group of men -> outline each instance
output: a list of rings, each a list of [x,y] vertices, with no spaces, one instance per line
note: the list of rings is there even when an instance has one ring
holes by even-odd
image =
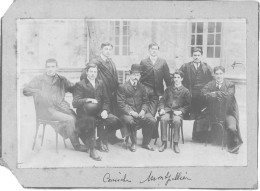
[[[131,141],[130,151],[135,152],[137,143],[137,130],[142,129],[143,140],[142,141],[142,147],[150,151],[155,151],[150,143],[157,128],[157,119],[161,120],[161,136],[162,144],[158,151],[163,152],[167,147],[167,129],[168,121],[172,120],[174,129],[173,140],[173,148],[176,153],[181,152],[178,146],[180,129],[183,118],[195,120],[200,119],[206,108],[213,102],[219,105],[226,103],[224,121],[228,134],[228,151],[232,153],[238,153],[239,146],[243,143],[239,132],[237,104],[234,95],[234,84],[224,80],[225,69],[220,66],[214,68],[215,80],[213,80],[213,72],[210,66],[203,62],[201,62],[202,50],[198,48],[194,48],[192,53],[193,61],[183,65],[171,75],[166,61],[158,56],[159,46],[155,43],[151,43],[148,48],[150,56],[139,63],[131,65],[129,80],[120,85],[118,81],[117,71],[114,63],[111,58],[111,54],[113,47],[111,43],[101,43],[101,55],[96,57],[87,64],[80,77],[80,81],[74,85],[64,77],[57,74],[58,62],[54,59],[48,59],[46,62],[46,73],[36,77],[25,87],[23,91],[25,96],[34,96],[35,103],[41,108],[41,118],[48,120],[55,120],[61,122],[60,134],[65,138],[69,138],[76,151],[89,152],[91,158],[100,162],[101,158],[96,151],[96,149],[105,152],[109,152],[108,143],[114,144],[125,141],[116,136],[116,131],[120,129],[122,136],[126,142]],[[193,140],[196,141],[200,140],[206,130],[198,126],[194,126],[193,133]],[[69,104],[65,100],[65,93],[70,91],[73,95],[73,100],[72,105],[76,109],[76,113],[71,109]],[[84,144],[80,145],[79,137]]]

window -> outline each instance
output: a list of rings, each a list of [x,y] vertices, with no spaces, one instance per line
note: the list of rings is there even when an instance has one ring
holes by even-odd
[[[130,51],[130,38],[129,34],[130,28],[129,21],[111,21],[110,24],[110,41],[113,42],[114,42],[115,55],[129,55]]]
[[[191,23],[191,32],[190,51],[191,56],[192,54],[192,50],[194,47],[198,47],[202,49],[207,58],[220,58],[221,54],[221,39],[222,23],[220,22],[195,22]]]
[[[128,80],[130,73],[129,71],[119,70],[118,71],[118,80],[120,84],[122,84],[126,82]]]

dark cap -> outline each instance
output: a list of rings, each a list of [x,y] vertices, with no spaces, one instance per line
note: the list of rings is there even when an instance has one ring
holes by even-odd
[[[141,73],[142,72],[140,64],[132,64],[131,68],[130,73]]]

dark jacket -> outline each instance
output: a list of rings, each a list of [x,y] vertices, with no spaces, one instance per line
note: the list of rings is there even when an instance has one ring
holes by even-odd
[[[159,109],[163,109],[167,112],[174,111],[180,111],[184,114],[183,115],[187,113],[189,109],[191,101],[191,98],[189,90],[183,86],[178,87],[170,86],[165,91],[161,99],[160,100]]]
[[[216,92],[217,98],[213,98],[215,99],[219,98],[220,100],[225,101],[226,105],[226,115],[230,115],[234,117],[236,120],[237,128],[240,139],[242,140],[240,135],[239,122],[239,114],[237,102],[235,96],[235,84],[227,80],[224,80],[222,84],[220,89],[217,89],[216,84],[216,80],[214,80],[210,82],[201,90],[202,97],[203,95],[208,101],[212,101],[213,99],[211,95],[207,93],[214,92]]]
[[[130,115],[128,114],[132,111],[138,112],[138,113],[142,110],[147,111],[147,107],[148,99],[144,84],[138,83],[135,90],[130,81],[129,79],[128,81],[123,84],[119,86],[117,95],[117,99],[119,110],[119,114],[122,115]]]
[[[189,62],[182,65],[179,70],[183,72],[184,76],[183,82],[182,82],[183,84],[190,92],[192,95],[192,91],[194,88],[195,83],[195,78],[196,70],[193,64],[193,62]],[[202,62],[200,63],[204,74],[203,77],[202,82],[203,80],[203,84],[201,84],[201,87],[205,86],[206,84],[212,80],[213,80],[212,69],[207,63]]]
[[[155,91],[158,96],[161,96],[164,92],[163,79],[165,82],[167,87],[171,85],[171,79],[168,65],[164,59],[160,58],[158,58],[154,65],[149,57],[140,62],[141,67],[142,69],[142,73],[141,77],[140,82],[147,86],[151,88]]]
[[[76,108],[77,117],[79,118],[83,118],[87,115],[86,114],[83,108],[84,103],[86,103],[87,98],[92,98],[97,100],[99,105],[100,111],[101,112],[104,110],[108,110],[106,111],[110,112],[109,107],[109,103],[110,103],[102,81],[98,80],[95,81],[95,89],[89,81],[88,79],[84,79],[77,83],[76,82],[75,89],[73,95],[73,100],[72,104],[74,108]]]

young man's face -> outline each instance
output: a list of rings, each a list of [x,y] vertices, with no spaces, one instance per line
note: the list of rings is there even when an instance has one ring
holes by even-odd
[[[158,55],[159,47],[157,46],[152,46],[149,50],[150,55],[154,57]]]
[[[201,61],[201,56],[202,56],[200,52],[193,52],[193,62],[198,63]]]
[[[46,74],[49,76],[54,76],[56,74],[58,67],[57,69],[57,64],[54,62],[48,62],[50,63],[46,63]]]
[[[87,73],[87,77],[91,80],[95,80],[97,76],[97,67],[92,67],[88,69]]]
[[[141,76],[142,75],[138,72],[139,73],[135,72],[130,74],[130,79],[135,82],[137,83],[139,80]]]
[[[112,48],[111,46],[104,46],[101,51],[102,55],[108,58],[111,56]]]
[[[174,74],[174,84],[176,85],[180,85],[182,83],[183,79],[179,74]]]
[[[217,70],[215,73],[215,77],[216,81],[221,82],[223,81],[224,77],[224,72],[221,70]]]

